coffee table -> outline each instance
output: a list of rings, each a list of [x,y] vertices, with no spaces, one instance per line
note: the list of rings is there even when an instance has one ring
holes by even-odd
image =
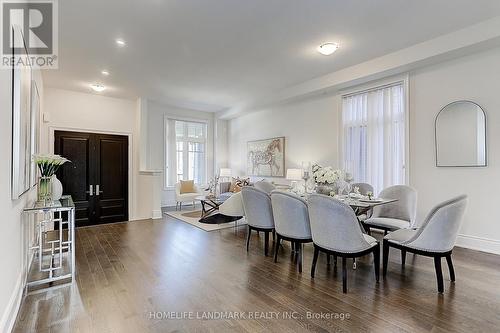
[[[228,198],[226,197],[211,197],[204,195],[195,198],[195,200],[197,200],[201,202],[202,208],[202,212],[200,218],[200,219],[204,219],[210,215],[214,212],[218,210],[220,205]]]

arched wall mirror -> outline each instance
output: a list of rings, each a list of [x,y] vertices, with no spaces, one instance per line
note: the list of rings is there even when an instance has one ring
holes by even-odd
[[[436,166],[441,167],[483,167],[487,165],[486,130],[486,115],[483,109],[476,103],[469,101],[455,101],[443,107],[436,117],[435,124],[436,160]]]

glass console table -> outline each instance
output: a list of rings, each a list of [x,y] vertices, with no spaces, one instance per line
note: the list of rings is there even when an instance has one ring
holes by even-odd
[[[46,284],[50,287],[56,282],[67,280],[67,282],[73,282],[75,277],[75,207],[71,196],[63,196],[60,200],[51,202],[37,202],[32,206],[24,209],[24,214],[30,214],[34,216],[33,233],[28,252],[32,258],[29,264],[26,288],[28,292],[30,287],[40,286]]]

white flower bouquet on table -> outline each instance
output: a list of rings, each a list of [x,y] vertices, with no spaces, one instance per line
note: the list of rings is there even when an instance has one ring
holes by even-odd
[[[51,201],[52,189],[52,185],[51,180],[52,178],[63,164],[71,161],[59,155],[43,155],[39,154],[33,156],[34,161],[38,168],[40,172],[40,176],[38,184],[38,201],[47,200]]]
[[[317,164],[312,167],[312,172],[313,178],[316,184],[316,191],[321,194],[326,194],[332,196],[337,195],[335,194],[349,193],[351,189],[350,183],[352,180],[352,175],[340,169],[335,169],[332,167],[323,167]]]
[[[334,184],[339,180],[343,179],[344,177],[344,173],[343,171],[339,169],[335,169],[331,167],[323,167],[319,165],[315,164],[312,169],[314,181],[318,184]]]

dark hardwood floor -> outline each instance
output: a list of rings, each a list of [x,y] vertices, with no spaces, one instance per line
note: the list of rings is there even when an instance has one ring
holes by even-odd
[[[376,285],[371,256],[360,258],[356,270],[350,269],[348,273],[348,293],[343,295],[341,270],[327,265],[325,254],[320,255],[314,280],[310,276],[312,246],[306,246],[303,274],[299,274],[291,258],[289,243],[285,242],[277,264],[273,263],[273,257],[263,257],[263,236],[252,235],[249,254],[245,250],[246,227],[207,232],[166,216],[163,220],[151,220],[95,226],[77,229],[77,283],[29,295],[24,300],[13,332],[172,332],[176,331],[217,332],[231,331],[242,332],[357,332],[362,331],[385,332],[491,332],[500,330],[500,256],[455,248],[454,259],[457,281],[452,284],[445,268],[445,293],[438,295],[432,258],[408,256],[405,270],[401,269],[399,251],[391,251],[387,278]],[[196,319],[197,315],[234,315],[236,311],[243,319],[228,318],[209,320]],[[326,318],[336,314],[341,318]],[[170,315],[180,319],[165,319]]]

